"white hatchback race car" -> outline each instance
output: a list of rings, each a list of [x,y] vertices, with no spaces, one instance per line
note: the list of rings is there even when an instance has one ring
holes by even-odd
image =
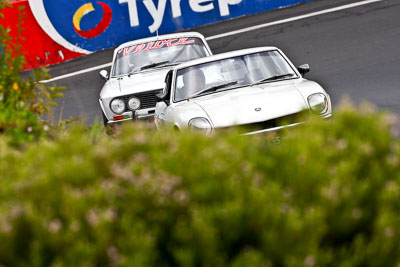
[[[165,87],[162,94],[157,95],[159,102],[157,103],[155,121],[159,129],[161,125],[168,124],[178,129],[189,128],[209,134],[215,129],[241,125],[246,129],[246,134],[252,134],[277,130],[302,123],[298,117],[306,110],[310,110],[314,113],[324,118],[330,117],[332,112],[331,101],[329,96],[321,86],[315,82],[304,79],[304,74],[309,71],[309,66],[305,64],[296,69],[282,51],[274,47],[263,47],[247,49],[221,54],[184,63],[177,66],[167,74]]]
[[[114,53],[112,66],[110,75],[106,70],[100,71],[100,76],[106,80],[106,82],[101,91],[99,100],[103,115],[104,124],[119,122],[135,119],[144,119],[154,116],[156,101],[156,94],[163,90],[166,73],[176,65],[191,60],[205,57],[213,55],[205,39],[201,34],[193,32],[187,33],[179,33],[147,38],[125,43],[115,49]]]

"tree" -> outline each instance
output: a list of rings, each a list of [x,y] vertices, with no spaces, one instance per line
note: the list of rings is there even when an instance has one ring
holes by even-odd
[[[32,77],[26,80],[21,78],[19,71],[21,71],[25,60],[23,54],[20,53],[20,48],[17,42],[12,42],[8,33],[9,29],[0,25],[0,134],[7,134],[14,145],[18,146],[29,140],[37,140],[48,128],[47,123],[42,120],[43,116],[51,114],[51,107],[57,104],[52,100],[63,95],[60,92],[63,88],[42,83],[39,81],[50,78],[45,68],[32,70]],[[0,9],[4,9],[8,4],[1,0],[0,3]]]

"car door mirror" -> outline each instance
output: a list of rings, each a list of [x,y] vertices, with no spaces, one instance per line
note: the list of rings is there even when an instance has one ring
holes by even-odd
[[[156,113],[163,116],[164,114],[165,116],[165,111],[167,107],[167,104],[163,101],[161,102],[157,102],[156,107]]]
[[[108,74],[107,70],[102,70],[99,72],[99,76],[100,75],[102,79],[107,80],[108,80]]]
[[[310,71],[310,68],[308,64],[302,64],[304,65],[300,65],[298,68],[298,70],[302,76],[306,76],[304,75]]]

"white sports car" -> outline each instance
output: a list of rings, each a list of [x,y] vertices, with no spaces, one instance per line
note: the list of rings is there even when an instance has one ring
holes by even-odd
[[[157,36],[125,43],[114,50],[113,62],[110,75],[106,70],[100,71],[100,76],[106,80],[106,82],[101,91],[99,100],[103,115],[104,124],[119,122],[135,119],[143,119],[155,116],[154,115],[156,100],[155,94],[160,92],[164,87],[164,80],[166,73],[176,65],[186,61],[213,55],[205,39],[201,34],[192,32]]]
[[[174,67],[166,76],[166,85],[162,93],[157,96],[159,100],[156,106],[155,121],[159,129],[162,124],[169,124],[178,129],[182,129],[187,127],[204,132],[208,134],[219,128],[225,128],[242,124],[248,130],[245,134],[252,134],[276,130],[301,123],[298,115],[308,110],[324,118],[330,117],[332,112],[330,97],[320,85],[303,77],[309,70],[309,66],[305,64],[296,69],[282,51],[274,47],[263,47],[240,50],[217,55],[187,62]]]

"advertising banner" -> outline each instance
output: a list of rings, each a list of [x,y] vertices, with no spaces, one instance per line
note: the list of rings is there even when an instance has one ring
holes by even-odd
[[[2,27],[7,28],[8,35],[12,38],[11,42],[18,45],[20,48],[19,55],[24,54],[25,59],[24,69],[30,69],[59,63],[81,56],[83,53],[76,53],[62,46],[56,42],[39,26],[30,9],[27,1],[17,1],[10,3],[10,6],[0,11],[3,16],[0,16],[0,23]]]
[[[245,15],[257,13],[312,0],[100,0],[96,1],[86,0],[29,0],[30,7],[37,21],[45,32],[56,42],[69,50],[80,53],[89,53],[95,51],[114,47],[124,42],[154,35],[174,32]]]

